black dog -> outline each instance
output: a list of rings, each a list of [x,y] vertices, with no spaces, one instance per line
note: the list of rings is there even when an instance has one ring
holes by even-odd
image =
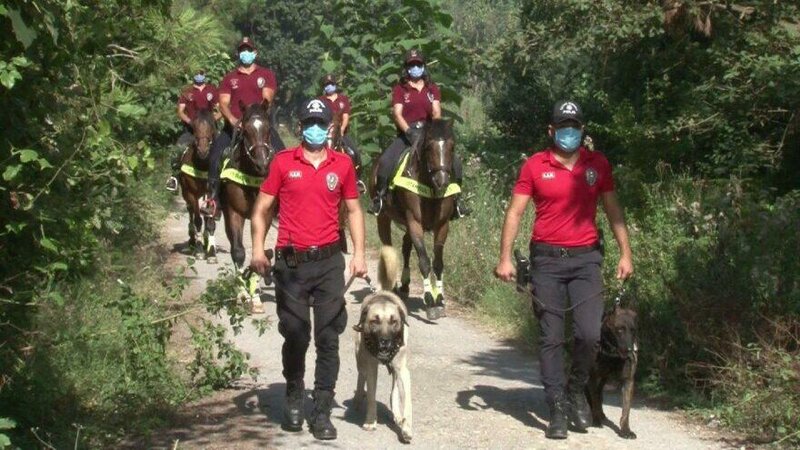
[[[638,359],[637,314],[631,309],[623,308],[617,302],[613,309],[604,314],[602,323],[600,348],[586,388],[586,395],[592,414],[593,427],[602,427],[602,421],[607,418],[602,411],[604,386],[609,379],[621,380],[622,388],[622,415],[620,421],[620,436],[626,439],[636,439],[636,434],[629,429],[629,416],[634,390],[634,377]]]

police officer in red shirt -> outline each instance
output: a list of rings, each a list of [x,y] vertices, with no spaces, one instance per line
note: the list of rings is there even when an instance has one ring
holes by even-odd
[[[167,190],[176,191],[178,186],[177,175],[180,170],[180,161],[185,149],[193,141],[193,131],[191,125],[198,111],[205,109],[214,110],[215,121],[222,117],[216,110],[218,99],[217,91],[213,84],[207,82],[205,72],[201,70],[196,73],[193,77],[193,85],[184,89],[179,97],[177,107],[177,114],[183,125],[184,130],[177,142],[179,148],[171,163],[173,174],[168,180],[166,186]]]
[[[313,435],[318,439],[335,439],[338,433],[329,419],[339,370],[339,335],[344,331],[347,319],[344,297],[344,260],[339,240],[339,207],[342,201],[346,205],[354,253],[350,266],[350,275],[359,277],[366,275],[364,220],[359,204],[354,167],[349,157],[325,146],[332,116],[325,102],[315,98],[307,102],[299,114],[303,139],[301,145],[278,153],[271,162],[268,175],[263,184],[252,215],[253,256],[250,267],[264,275],[271,269],[264,252],[264,241],[274,215],[274,204],[280,203],[280,218],[276,248],[276,262],[273,272],[275,281],[279,333],[285,338],[282,350],[283,373],[287,384],[283,428],[292,431],[301,431],[303,423],[303,407],[305,355],[310,342],[311,323],[309,310],[313,307],[316,360],[314,390],[314,408],[309,421]]]
[[[581,108],[573,101],[561,101],[555,105],[548,133],[555,145],[531,156],[522,167],[505,218],[501,239],[501,252],[495,275],[508,282],[517,274],[512,259],[512,248],[522,216],[531,198],[535,206],[535,216],[530,243],[531,283],[534,295],[543,303],[533,302],[541,331],[539,353],[542,379],[552,418],[545,435],[554,440],[567,438],[568,422],[572,422],[576,429],[585,433],[591,414],[583,391],[599,345],[603,305],[603,293],[601,267],[603,256],[595,221],[598,198],[602,203],[621,254],[617,269],[617,278],[624,279],[633,274],[632,255],[622,210],[615,194],[611,167],[605,156],[580,145],[584,128]],[[564,323],[567,296],[572,306],[574,344],[570,374],[567,380],[564,368]]]
[[[225,75],[219,87],[219,106],[226,123],[221,133],[219,133],[211,148],[209,167],[209,184],[210,198],[204,208],[206,213],[215,214],[219,188],[219,170],[221,154],[231,145],[234,135],[234,130],[240,129],[240,120],[244,112],[241,108],[264,101],[273,102],[277,88],[277,83],[274,73],[270,70],[254,63],[258,53],[253,43],[248,37],[244,37],[237,46],[239,65],[236,69]],[[270,143],[276,153],[285,147],[273,125],[270,134]]]
[[[341,113],[342,117],[341,125],[339,131],[342,137],[342,142],[345,150],[353,161],[356,170],[357,176],[360,176],[362,165],[362,161],[360,153],[347,134],[349,124],[351,109],[351,104],[350,99],[342,92],[334,74],[327,74],[321,78],[320,84],[324,93],[319,98],[327,102],[334,116]]]
[[[441,95],[438,86],[432,82],[425,66],[425,58],[419,50],[413,49],[407,52],[404,59],[404,70],[400,82],[394,86],[392,93],[392,115],[398,131],[398,135],[386,150],[380,155],[376,184],[376,193],[367,212],[378,215],[383,205],[383,200],[388,190],[389,181],[405,149],[410,147],[420,137],[426,121],[441,118]],[[463,180],[461,159],[455,154],[453,162],[453,176],[456,183],[461,184]],[[468,215],[469,211],[460,201],[457,196],[453,219]]]

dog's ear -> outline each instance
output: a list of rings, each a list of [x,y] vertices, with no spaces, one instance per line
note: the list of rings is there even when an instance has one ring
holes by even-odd
[[[400,316],[400,319],[404,326],[409,326],[408,322],[407,321],[407,313],[405,309],[406,308],[397,308],[399,312]]]
[[[353,330],[357,332],[363,332],[364,330],[364,325],[367,319],[367,312],[368,308],[362,308],[359,321],[357,324],[353,326]]]

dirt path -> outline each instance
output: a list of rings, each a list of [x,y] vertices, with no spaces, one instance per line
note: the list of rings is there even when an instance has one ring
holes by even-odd
[[[632,429],[639,435],[637,440],[627,441],[618,437],[612,428],[592,429],[586,434],[571,433],[567,441],[547,441],[543,434],[548,415],[535,356],[494,339],[467,321],[451,316],[434,323],[425,321],[420,299],[413,292],[410,302],[411,352],[410,362],[413,388],[414,438],[410,448],[493,448],[686,449],[724,448],[725,444],[715,439],[708,431],[684,423],[676,413],[650,409],[639,404],[631,414]],[[333,418],[340,439],[324,443],[315,441],[309,432],[288,433],[280,429],[284,387],[280,362],[281,338],[275,326],[260,338],[250,326],[236,340],[239,347],[251,354],[251,361],[262,373],[257,382],[245,378],[233,389],[223,391],[189,406],[173,429],[167,430],[146,445],[150,448],[236,449],[291,447],[376,448],[403,448],[392,428],[388,404],[390,378],[384,369],[378,373],[378,430],[371,432],[362,430],[363,413],[355,411],[351,402],[356,380],[352,324],[369,289],[362,280],[356,280],[346,296],[349,318],[348,327],[341,340],[341,369]],[[200,294],[208,279],[213,279],[224,265],[231,264],[223,229],[219,226],[217,242],[222,251],[219,265],[211,266],[200,260],[196,264],[198,274],[191,286],[189,295]],[[164,238],[169,245],[186,241],[186,218],[184,214],[174,214],[166,226]],[[620,416],[619,396],[608,392],[605,409],[606,415],[616,422]],[[275,317],[274,290],[269,286],[262,293],[268,315]],[[313,344],[307,356],[307,386],[313,383]],[[370,275],[376,279],[376,262],[371,260]],[[176,255],[178,263],[186,256]],[[306,406],[310,411],[310,394]],[[249,234],[246,238],[249,255]],[[269,237],[274,240],[274,229]]]

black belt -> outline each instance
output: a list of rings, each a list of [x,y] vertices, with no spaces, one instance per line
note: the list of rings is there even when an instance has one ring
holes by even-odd
[[[341,251],[341,246],[338,241],[334,243],[320,247],[312,246],[304,251],[297,251],[292,247],[288,247],[276,248],[276,260],[287,260],[287,263],[291,262],[290,267],[293,264],[304,263],[321,260],[329,257]]]
[[[563,257],[561,258],[571,257],[592,252],[593,251],[602,249],[600,243],[598,242],[587,246],[567,247],[554,246],[542,243],[531,243],[531,253],[535,256],[540,256]]]

